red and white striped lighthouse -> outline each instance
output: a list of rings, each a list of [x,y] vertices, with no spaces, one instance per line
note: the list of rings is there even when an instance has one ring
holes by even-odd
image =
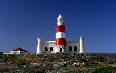
[[[63,19],[61,15],[59,15],[59,17],[57,19],[56,32],[56,52],[64,52],[66,44],[65,35],[65,27],[63,21]]]

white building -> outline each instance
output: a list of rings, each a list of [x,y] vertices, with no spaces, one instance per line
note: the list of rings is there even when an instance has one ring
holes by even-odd
[[[65,36],[65,27],[62,16],[60,14],[58,18],[57,18],[56,33],[56,41],[42,41],[42,39],[38,38],[37,37],[38,41],[37,50],[37,54],[44,53],[78,53],[76,54],[80,53],[84,53],[85,52],[84,49],[84,38],[82,37],[80,37],[80,41],[66,41]]]
[[[5,54],[28,54],[28,51],[25,50],[21,48],[17,48],[15,49],[10,51],[10,53],[2,53]]]
[[[11,54],[28,54],[28,51],[25,50],[21,48],[17,48],[15,49],[9,52],[11,52]]]

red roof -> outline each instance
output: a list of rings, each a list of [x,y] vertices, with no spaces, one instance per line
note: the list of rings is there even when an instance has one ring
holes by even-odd
[[[11,51],[24,51],[29,52],[21,48],[17,48]]]

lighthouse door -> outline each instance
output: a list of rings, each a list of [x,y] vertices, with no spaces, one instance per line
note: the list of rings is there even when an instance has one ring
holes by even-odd
[[[62,52],[62,48],[60,48],[60,52]]]

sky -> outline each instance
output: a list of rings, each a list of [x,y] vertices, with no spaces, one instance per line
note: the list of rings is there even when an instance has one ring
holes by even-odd
[[[91,53],[116,53],[116,1],[114,0],[0,0],[0,51],[5,52],[9,52],[14,49],[19,47],[24,49],[30,52],[31,53],[36,53],[37,42],[37,38],[41,38],[43,42],[44,41],[54,41],[55,39],[55,33],[56,35],[55,27],[57,22],[57,18],[59,14],[61,14],[64,20],[64,22],[66,29],[66,40],[69,41],[79,41],[79,37],[82,36],[84,37],[84,43],[85,51]]]

